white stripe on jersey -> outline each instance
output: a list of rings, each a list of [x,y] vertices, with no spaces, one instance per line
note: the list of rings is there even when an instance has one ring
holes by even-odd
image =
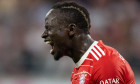
[[[103,50],[96,44],[95,45],[103,55],[104,57],[105,54]]]
[[[90,51],[90,53],[94,56],[96,60],[100,60],[99,59],[94,53],[95,52]]]
[[[98,42],[97,41],[95,41],[95,45],[92,47],[93,51],[90,51],[91,54],[93,55],[96,60],[99,60],[99,58],[98,57],[102,57],[102,55],[104,56],[105,55],[105,52],[97,45]],[[98,48],[96,49],[95,46]],[[93,51],[95,51],[93,52]],[[94,52],[96,52],[94,53]],[[95,53],[97,53],[95,54]],[[103,54],[101,55],[101,54]],[[99,51],[100,51],[100,52]]]
[[[85,60],[88,60],[93,61],[93,59],[86,58]]]
[[[85,66],[92,67],[94,66],[86,65],[81,65],[79,66]]]
[[[93,46],[93,50],[99,55],[100,58],[102,56]]]

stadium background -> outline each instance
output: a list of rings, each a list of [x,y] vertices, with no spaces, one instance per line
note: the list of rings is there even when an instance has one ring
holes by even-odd
[[[54,61],[53,56],[49,54],[50,46],[45,44],[43,38],[42,40],[41,35],[44,30],[44,19],[45,15],[54,3],[55,3],[59,0],[0,0],[0,84],[70,84],[70,78],[72,70],[74,66],[73,62],[70,58],[66,57],[63,58],[58,61]],[[96,40],[102,40],[106,44],[111,46],[117,49],[124,57],[130,64],[135,74],[136,82],[138,84],[140,84],[140,27],[140,0],[77,0],[77,2],[83,5],[87,8],[90,13],[91,23],[92,26],[90,31],[92,37]]]

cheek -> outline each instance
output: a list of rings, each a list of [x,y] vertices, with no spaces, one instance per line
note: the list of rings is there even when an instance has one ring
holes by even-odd
[[[53,35],[53,31],[48,31],[48,33],[50,36]]]
[[[55,34],[52,34],[56,37],[58,38],[56,39],[62,39],[67,38],[67,33],[64,31],[57,30],[57,31],[52,32]]]
[[[63,43],[67,42],[68,38],[67,32],[66,34],[64,31],[59,31],[55,32],[55,34],[53,36],[55,41],[60,41],[58,43],[64,44]]]

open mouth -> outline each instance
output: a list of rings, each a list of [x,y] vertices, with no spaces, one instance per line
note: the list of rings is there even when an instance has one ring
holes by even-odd
[[[53,47],[52,48],[50,51],[51,54],[55,53],[54,52],[54,45],[53,41],[49,40],[45,40],[46,45],[47,44],[49,44]]]

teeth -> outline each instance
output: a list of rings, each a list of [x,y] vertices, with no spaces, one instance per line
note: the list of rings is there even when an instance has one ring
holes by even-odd
[[[52,53],[53,49],[52,50],[51,48],[50,53]]]
[[[46,44],[50,44],[51,42],[52,41],[47,41]]]

